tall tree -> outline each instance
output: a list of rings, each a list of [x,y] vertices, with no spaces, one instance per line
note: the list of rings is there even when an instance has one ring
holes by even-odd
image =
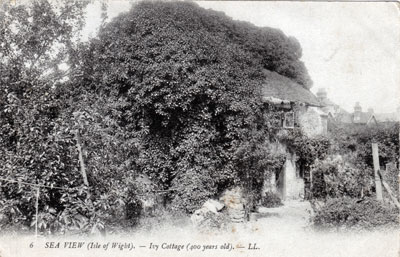
[[[74,138],[65,124],[62,111],[65,106],[65,102],[60,94],[60,85],[69,78],[69,71],[66,64],[69,60],[70,54],[77,45],[80,31],[84,23],[84,9],[88,2],[83,0],[63,1],[34,0],[26,3],[17,5],[12,2],[2,2],[0,10],[0,154],[0,176],[4,178],[52,187],[70,187],[80,185],[82,180],[79,173]],[[2,203],[3,213],[7,213],[12,221],[19,220],[24,224],[29,224],[34,216],[34,200],[32,196],[33,190],[30,186],[1,182]],[[51,210],[57,213],[63,210],[60,198],[63,192],[49,188],[41,188],[39,211]]]

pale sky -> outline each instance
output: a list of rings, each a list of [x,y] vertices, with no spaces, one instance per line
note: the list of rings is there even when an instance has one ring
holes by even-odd
[[[225,1],[201,1],[197,4],[207,9],[211,8],[224,13],[236,20],[248,21],[258,26],[266,26],[281,29],[286,35],[296,37],[302,46],[303,52],[302,60],[305,64],[314,83],[312,89],[314,93],[321,87],[326,88],[330,99],[348,111],[352,111],[355,102],[359,101],[365,112],[370,107],[374,108],[375,112],[394,112],[400,104],[400,20],[399,11],[394,3],[380,3],[358,2],[349,3],[327,2],[301,2]],[[99,5],[93,5],[88,13],[86,33],[94,35],[99,22]],[[109,17],[114,17],[120,12],[128,10],[130,5],[129,1],[121,1],[109,0]]]

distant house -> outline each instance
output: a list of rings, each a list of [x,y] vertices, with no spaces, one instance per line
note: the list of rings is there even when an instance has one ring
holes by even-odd
[[[373,111],[374,110],[370,108],[367,112],[363,112],[359,102],[356,102],[353,113],[342,113],[336,117],[336,121],[347,124],[362,125],[373,126],[378,124],[377,120]]]
[[[327,97],[327,93],[324,88],[320,88],[317,93],[318,100],[322,106],[322,110],[328,115],[328,126],[329,128],[331,123],[359,126],[375,126],[380,123],[395,122],[400,121],[400,108],[398,108],[397,112],[389,113],[375,113],[373,109],[369,108],[367,112],[363,112],[360,103],[356,102],[352,113],[348,112],[333,102]]]
[[[344,113],[338,116],[336,120],[344,124],[352,124],[358,126],[372,126],[395,123],[400,121],[400,108],[397,109],[397,112],[387,113],[375,113],[373,109],[369,108],[367,112],[362,112],[362,108],[358,102],[354,105],[354,113]]]
[[[282,111],[282,121],[281,125],[283,129],[289,130],[299,126],[308,136],[312,137],[326,134],[327,130],[327,114],[321,108],[322,106],[317,97],[310,91],[288,78],[271,71],[264,70],[265,79],[262,90],[262,98],[264,102],[269,105],[273,105],[276,109]],[[264,192],[271,190],[279,194],[283,200],[300,198],[304,197],[305,191],[304,175],[296,165],[296,153],[287,148],[283,143],[275,142],[270,144],[274,150],[286,154],[286,160],[283,169],[278,173],[273,175],[264,181]]]

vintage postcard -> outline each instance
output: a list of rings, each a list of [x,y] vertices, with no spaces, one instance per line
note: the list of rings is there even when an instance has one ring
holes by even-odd
[[[51,256],[249,256],[285,257],[399,257],[399,235],[400,35],[399,5],[395,2],[244,1],[4,0],[0,0],[0,257]]]

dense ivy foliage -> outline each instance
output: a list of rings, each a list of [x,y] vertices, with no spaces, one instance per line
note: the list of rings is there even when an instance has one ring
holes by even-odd
[[[309,137],[302,132],[301,129],[296,129],[291,130],[287,132],[284,136],[280,135],[282,141],[286,142],[287,144],[298,157],[298,164],[308,169],[312,165],[316,159],[324,159],[330,151],[331,142],[328,137],[323,136],[313,137]]]
[[[299,61],[301,50],[294,40],[286,37],[279,31],[267,28],[261,29],[246,23],[235,22],[223,14],[203,9],[192,3],[141,2],[128,12],[119,16],[100,30],[98,39],[92,40],[75,64],[85,72],[77,81],[77,92],[88,92],[88,98],[108,98],[125,104],[113,109],[121,114],[112,117],[128,136],[139,140],[140,149],[138,158],[133,159],[139,172],[148,175],[152,181],[164,189],[172,190],[169,196],[173,208],[191,212],[205,200],[233,184],[244,183],[250,191],[261,188],[263,172],[266,166],[267,144],[268,133],[260,97],[262,77],[261,68],[267,68],[301,81],[304,86],[308,86],[305,71],[297,73],[304,65]]]

